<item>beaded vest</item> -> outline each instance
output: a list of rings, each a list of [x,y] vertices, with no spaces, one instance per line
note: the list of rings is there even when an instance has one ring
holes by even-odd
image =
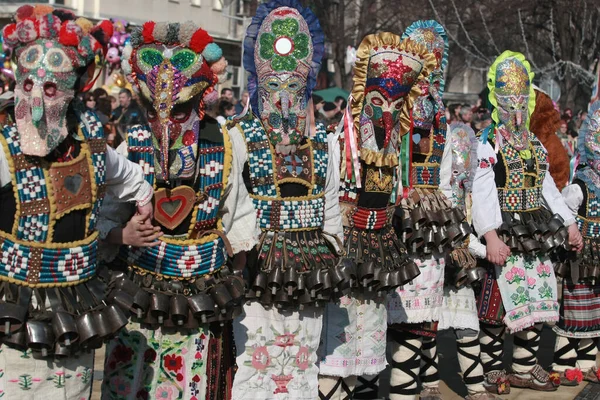
[[[252,184],[252,198],[261,230],[266,231],[295,231],[321,229],[324,221],[325,200],[324,196],[328,161],[328,150],[326,130],[322,124],[317,124],[316,135],[305,145],[299,147],[295,153],[281,157],[276,157],[272,146],[259,119],[240,121],[240,125],[244,133],[248,151],[248,160],[250,177]],[[282,198],[279,186],[286,183],[295,183],[309,187],[308,196]]]
[[[498,192],[500,207],[502,211],[514,212],[519,211],[530,211],[541,207],[542,191],[543,182],[548,169],[548,154],[539,141],[533,137],[530,141],[531,158],[535,165],[531,171],[527,170],[526,162],[520,156],[519,152],[508,142],[504,141],[500,153],[506,173],[506,179],[504,187],[498,187]]]
[[[48,162],[37,157],[29,157],[22,153],[19,134],[15,126],[4,126],[0,138],[10,169],[17,210],[11,234],[0,231],[0,280],[7,281],[31,287],[51,287],[77,284],[94,276],[96,271],[97,241],[96,221],[105,191],[105,158],[106,146],[102,125],[93,112],[86,112],[79,115],[80,120],[78,138],[81,142],[81,151],[75,159],[65,162]],[[85,210],[86,226],[84,239],[74,242],[53,242],[54,226],[64,215],[76,210]]]
[[[143,126],[135,126],[128,131],[128,156],[131,161],[139,164],[143,170],[147,181],[155,187],[154,201],[155,205],[155,219],[159,220],[157,213],[162,215],[163,221],[181,224],[185,218],[191,215],[189,227],[185,235],[169,236],[165,235],[159,239],[160,245],[149,248],[122,248],[128,264],[154,274],[177,278],[192,278],[216,272],[227,263],[226,239],[221,219],[218,215],[220,202],[227,182],[231,166],[231,145],[227,134],[223,135],[224,142],[218,143],[200,138],[198,142],[198,151],[196,187],[181,185],[170,190],[156,188],[156,181],[154,171],[154,149],[150,128]]]
[[[441,109],[436,103],[434,106],[437,110],[430,140],[430,149],[424,162],[413,162],[411,169],[411,181],[414,187],[427,188],[434,189],[440,186],[440,166],[444,150],[446,139],[447,127],[446,118],[444,114],[444,109]],[[406,140],[411,140],[407,138]]]
[[[375,165],[363,164],[361,169],[363,184],[362,188],[358,189],[356,183],[346,179],[342,179],[340,186],[340,194],[339,198],[342,211],[343,221],[344,226],[376,230],[390,224],[395,208],[393,203],[392,194],[397,181],[397,174],[395,168],[383,167],[376,167]]]
[[[589,190],[592,188],[596,187],[595,182],[593,182],[586,176],[582,174],[578,174],[576,178],[580,180],[585,184],[580,184],[582,190],[585,190],[587,195],[585,204],[582,204],[576,217],[576,221],[579,229],[584,238],[594,238],[596,239],[600,237],[600,198],[596,190]]]

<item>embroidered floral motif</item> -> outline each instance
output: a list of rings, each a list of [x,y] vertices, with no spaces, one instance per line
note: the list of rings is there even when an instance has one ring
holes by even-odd
[[[104,398],[115,400],[128,400],[133,398],[142,400],[157,399],[175,400],[198,399],[203,397],[205,389],[206,364],[204,355],[208,338],[201,330],[191,335],[175,334],[167,335],[161,332],[130,329],[122,331],[120,335],[112,341],[107,350],[107,355],[105,363],[105,377],[102,390],[106,393]],[[130,352],[122,351],[130,348]],[[130,324],[137,327],[137,324]]]
[[[379,168],[367,166],[365,188],[365,192],[391,193],[393,189],[393,174],[391,168]]]
[[[509,284],[510,283],[514,283],[518,284],[522,281],[525,280],[525,272],[522,268],[513,267],[510,271],[505,274],[505,277]]]

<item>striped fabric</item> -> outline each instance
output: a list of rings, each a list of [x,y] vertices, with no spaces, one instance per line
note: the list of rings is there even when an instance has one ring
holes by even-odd
[[[566,336],[585,338],[592,337],[600,337],[600,286],[585,282],[581,282],[574,284],[570,278],[564,280],[563,289],[563,300],[561,308],[560,319],[554,330],[561,335]]]

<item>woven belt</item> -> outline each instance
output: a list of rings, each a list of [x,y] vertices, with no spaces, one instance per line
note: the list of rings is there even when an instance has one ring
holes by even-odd
[[[498,194],[501,211],[526,211],[540,208],[540,200],[542,197],[542,187],[535,187],[533,188],[505,189],[498,189]]]
[[[273,200],[253,199],[254,205],[256,210],[260,228],[264,230],[301,230],[321,227],[324,219],[324,197],[314,198],[315,199],[291,201],[293,200]]]
[[[36,246],[30,246],[15,242],[5,237],[0,237],[0,279],[8,280],[32,287],[47,287],[69,285],[74,284],[92,277],[96,271],[97,241],[97,234],[88,238],[89,243],[69,248],[47,248]]]
[[[387,224],[391,224],[391,219],[394,212],[394,207],[390,207],[381,209],[372,209],[357,207],[355,212],[352,216],[352,220],[356,228],[376,230],[384,228]]]
[[[129,265],[133,265],[153,273],[173,277],[189,278],[196,277],[212,273],[220,269],[227,262],[227,246],[223,238],[219,235],[214,239],[201,244],[180,245],[161,241],[160,245],[154,247],[144,248],[133,248],[125,254]]]
[[[596,219],[590,219],[584,218],[580,216],[576,216],[576,220],[580,231],[584,237],[596,238],[600,237],[600,221]]]

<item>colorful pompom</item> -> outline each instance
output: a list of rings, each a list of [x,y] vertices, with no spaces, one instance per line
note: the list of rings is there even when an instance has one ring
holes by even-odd
[[[152,43],[154,40],[153,31],[156,24],[155,22],[151,21],[144,23],[142,31],[142,35],[144,40],[144,43]]]
[[[8,25],[4,27],[3,32],[3,38],[5,47],[11,48],[15,47],[18,43],[18,37],[16,31],[16,24],[13,23]]]
[[[20,22],[27,18],[30,18],[34,16],[34,7],[30,5],[24,5],[20,7],[19,7],[16,12],[15,18],[17,22]]]
[[[69,22],[63,24],[60,31],[59,36],[59,42],[63,45],[68,46],[72,46],[76,47],[79,45],[80,35],[77,34],[82,32],[79,27],[73,22],[69,21]]]
[[[75,20],[75,22],[81,29],[83,34],[86,35],[90,32],[93,27],[94,26],[92,22],[85,18],[80,17]]]
[[[23,43],[27,43],[33,41],[37,39],[39,35],[39,27],[37,21],[29,18],[27,18],[17,23],[17,27],[16,31],[19,41]]]
[[[59,18],[51,14],[47,14],[39,19],[39,31],[40,37],[47,38],[53,38],[57,36],[61,28],[61,22]]]
[[[217,62],[213,63],[210,67],[214,74],[219,75],[223,74],[226,70],[228,64],[225,58],[220,58]]]
[[[223,55],[222,49],[220,48],[218,44],[214,43],[209,43],[202,52],[202,54],[206,61],[211,64],[219,60]]]
[[[34,5],[33,15],[34,13],[35,17],[40,18],[46,15],[51,14],[54,10],[53,6],[48,5],[40,4],[35,6]]]
[[[198,29],[192,36],[190,43],[190,49],[198,53],[202,53],[205,47],[209,44],[213,42],[213,38],[203,29]]]

